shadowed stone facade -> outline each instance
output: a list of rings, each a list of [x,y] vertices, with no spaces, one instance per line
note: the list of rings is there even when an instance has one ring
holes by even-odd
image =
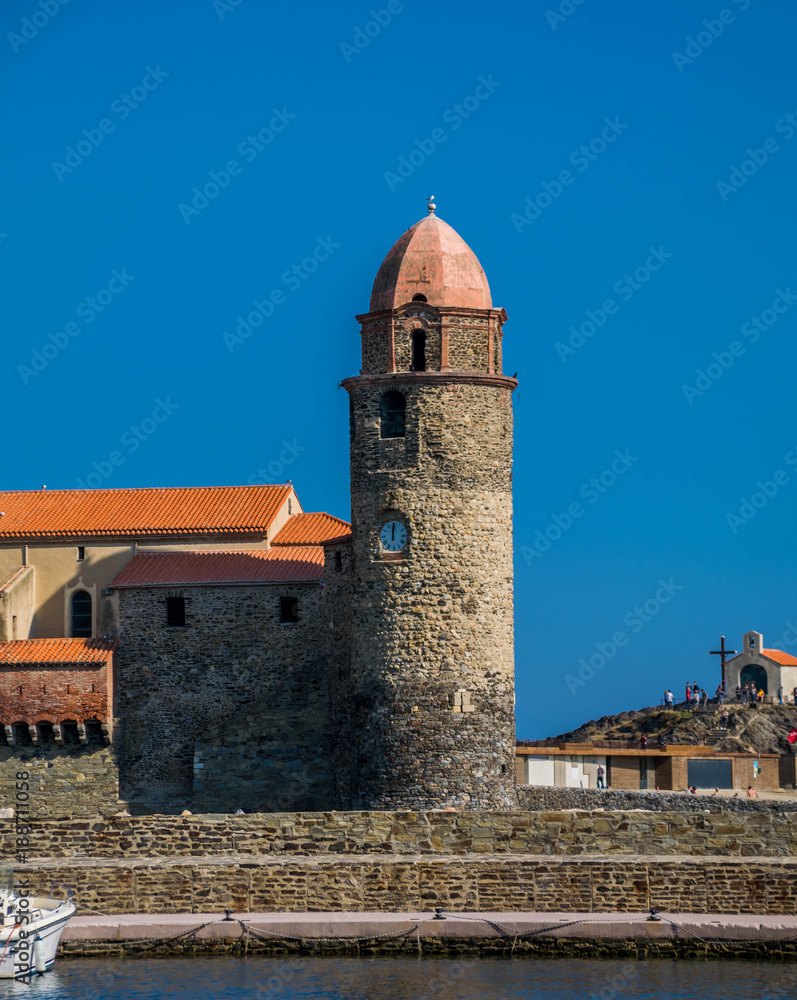
[[[322,588],[314,584],[120,590],[119,612],[122,640],[118,660],[122,798],[175,808],[193,802],[195,772],[200,777],[196,796],[218,808],[282,808],[302,801],[314,809],[328,804],[330,779],[323,751],[328,734],[328,699],[326,677],[327,631]],[[186,602],[186,625],[181,628],[165,628],[167,597],[182,596]],[[296,596],[299,602],[299,622],[280,623],[280,598]]]

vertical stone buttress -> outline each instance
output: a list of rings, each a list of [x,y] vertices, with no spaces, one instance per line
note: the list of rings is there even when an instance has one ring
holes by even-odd
[[[512,518],[512,392],[517,382],[501,374],[501,336],[504,310],[436,306],[412,300],[402,306],[357,317],[362,326],[363,362],[361,374],[342,382],[350,396],[352,559],[351,655],[348,670],[346,724],[339,770],[340,787],[349,807],[369,809],[508,808],[514,805],[515,714],[514,710]],[[391,390],[405,399],[405,436],[383,438],[380,403]],[[405,526],[408,540],[400,552],[387,552],[379,537],[384,524],[395,521]],[[412,338],[415,331],[425,332],[425,371],[413,371]]]

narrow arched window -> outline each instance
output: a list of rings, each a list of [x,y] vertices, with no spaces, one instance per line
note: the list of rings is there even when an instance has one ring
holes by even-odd
[[[76,591],[71,597],[71,637],[91,637],[93,631],[92,624],[92,597],[87,591]]]
[[[380,400],[380,438],[396,438],[405,436],[405,419],[406,403],[405,398],[400,392],[392,390],[385,393]]]
[[[412,332],[412,371],[421,372],[426,370],[426,335],[425,331],[420,329]]]

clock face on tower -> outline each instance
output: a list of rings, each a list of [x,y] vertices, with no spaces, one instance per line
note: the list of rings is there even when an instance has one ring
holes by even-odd
[[[384,524],[380,533],[380,539],[383,549],[389,552],[397,552],[402,550],[406,546],[407,540],[407,528],[399,521],[393,520]]]

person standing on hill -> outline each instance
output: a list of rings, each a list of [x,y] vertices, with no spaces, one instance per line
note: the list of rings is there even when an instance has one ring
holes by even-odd
[[[688,682],[686,686],[686,691],[685,700],[687,708],[689,709],[692,696],[692,692],[691,687]]]
[[[778,690],[779,706],[783,707],[784,703],[784,689],[781,683]]]

